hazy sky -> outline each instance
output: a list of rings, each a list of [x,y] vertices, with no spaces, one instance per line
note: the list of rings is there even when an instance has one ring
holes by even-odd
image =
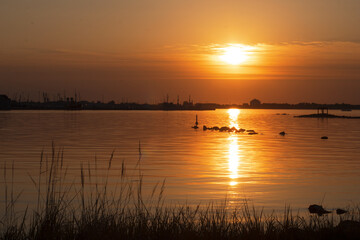
[[[21,94],[37,99],[38,91],[46,91],[53,95],[66,91],[69,96],[77,88],[82,97],[91,100],[126,100],[152,103],[163,100],[167,93],[174,100],[178,94],[184,100],[190,93],[197,102],[243,103],[255,97],[265,102],[344,102],[360,104],[360,0],[246,0],[191,0],[71,0],[0,0],[0,92],[13,96]],[[246,49],[247,59],[238,65],[231,65],[220,60],[220,56],[229,46],[240,46]]]

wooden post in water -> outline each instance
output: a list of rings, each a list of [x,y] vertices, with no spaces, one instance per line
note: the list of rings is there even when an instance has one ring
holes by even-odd
[[[317,115],[321,115],[319,116],[324,117],[328,115],[328,108],[326,107],[320,107],[318,108],[317,109]]]
[[[195,125],[191,128],[198,129],[198,117],[196,114],[196,118]]]

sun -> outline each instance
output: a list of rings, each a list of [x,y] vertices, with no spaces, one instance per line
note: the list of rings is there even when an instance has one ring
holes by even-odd
[[[228,64],[235,65],[239,65],[245,62],[249,59],[249,55],[251,54],[251,50],[250,47],[245,46],[241,45],[231,45],[227,47],[225,47],[220,49],[222,53],[221,54],[219,57],[220,60]]]

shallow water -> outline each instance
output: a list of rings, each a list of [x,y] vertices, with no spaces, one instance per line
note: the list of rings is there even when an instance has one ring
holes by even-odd
[[[141,172],[144,176],[145,187],[149,188],[166,178],[166,199],[173,203],[203,203],[227,198],[230,205],[235,206],[246,200],[268,209],[283,210],[286,203],[294,209],[304,210],[309,204],[321,203],[330,208],[344,207],[360,202],[360,119],[310,119],[294,118],[293,115],[310,114],[314,110],[218,110],[214,111],[38,111],[0,111],[0,162],[3,169],[5,162],[8,170],[14,162],[15,173],[13,181],[8,171],[7,181],[14,182],[15,191],[24,190],[19,201],[25,204],[35,202],[36,190],[28,175],[37,177],[41,151],[45,150],[45,155],[49,157],[52,141],[56,146],[64,148],[64,163],[69,169],[69,177],[79,177],[81,164],[93,166],[94,156],[105,169],[111,153],[115,150],[112,168],[119,169],[124,160],[130,173],[137,174],[135,168],[139,158],[139,140],[141,148]],[[259,135],[210,131],[202,131],[202,125],[211,126],[228,126],[255,130]],[[345,112],[330,111],[334,114],[360,116],[360,111]],[[197,113],[201,128],[195,131],[192,127]],[[289,134],[283,136],[278,135],[282,130]],[[329,140],[322,140],[320,136],[328,136]],[[288,113],[280,116],[276,113]],[[4,185],[4,177],[0,180]]]

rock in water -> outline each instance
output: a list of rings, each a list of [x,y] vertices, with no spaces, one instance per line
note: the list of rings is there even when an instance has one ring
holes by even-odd
[[[348,213],[348,211],[341,209],[336,209],[336,214],[341,215],[347,213]]]
[[[309,212],[312,213],[319,215],[317,216],[322,216],[323,214],[327,214],[332,212],[326,210],[320,205],[312,204],[314,205],[310,205],[308,208]]]
[[[229,131],[231,129],[229,127],[225,126],[222,127],[218,130],[221,132],[225,131]]]

